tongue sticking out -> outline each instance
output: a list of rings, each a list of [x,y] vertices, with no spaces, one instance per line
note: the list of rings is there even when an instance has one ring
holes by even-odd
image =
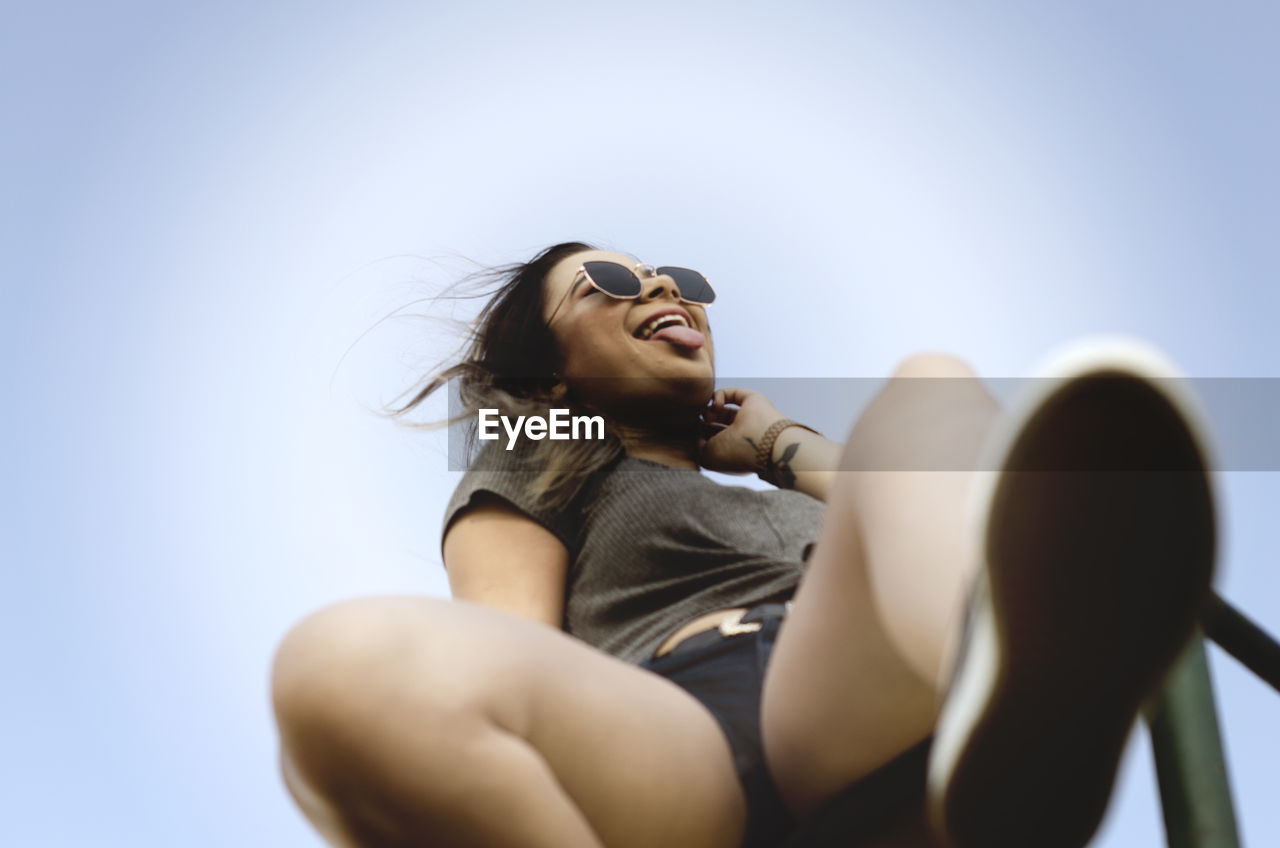
[[[702,333],[691,328],[677,325],[669,325],[658,330],[651,336],[651,340],[665,340],[683,348],[694,349],[700,348],[704,343],[705,339]]]

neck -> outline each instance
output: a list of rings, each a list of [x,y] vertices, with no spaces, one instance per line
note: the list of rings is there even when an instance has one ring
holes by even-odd
[[[610,419],[620,438],[626,455],[675,467],[699,470],[697,445],[702,433],[702,413],[711,394],[707,393],[705,397],[700,394],[690,400],[655,399],[650,397],[617,398],[597,409],[588,404],[583,404],[583,408],[604,414]]]
[[[697,461],[696,442],[686,433],[665,433],[619,425],[619,433],[628,456],[652,461],[670,466],[698,470],[700,466]]]

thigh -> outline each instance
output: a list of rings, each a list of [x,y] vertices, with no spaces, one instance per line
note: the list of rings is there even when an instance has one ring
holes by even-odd
[[[465,760],[458,743],[481,725],[526,741],[609,848],[655,845],[734,848],[741,840],[747,811],[727,743],[715,719],[701,704],[673,683],[596,650],[552,628],[472,604],[424,598],[392,597],[348,601],[317,613],[290,632],[277,655],[276,688],[279,693],[282,674],[312,688],[311,701],[327,705],[328,732],[317,735],[329,744],[343,737],[343,725],[360,725],[345,735],[358,741],[359,756],[335,757],[335,768],[364,768],[363,780],[393,782],[402,776],[431,792],[456,793],[459,782],[482,789],[484,780],[462,773]]]
[[[807,814],[845,787],[881,767],[926,737],[931,730],[937,709],[937,693],[905,661],[889,637],[873,599],[864,552],[841,487],[834,485],[822,530],[779,637],[766,674],[762,702],[762,733],[767,760],[780,792],[796,814]]]

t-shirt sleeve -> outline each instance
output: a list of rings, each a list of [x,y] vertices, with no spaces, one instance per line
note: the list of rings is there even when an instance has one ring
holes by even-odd
[[[555,510],[539,505],[533,485],[543,469],[528,441],[521,439],[510,452],[501,441],[488,443],[480,450],[471,466],[463,475],[446,507],[441,532],[441,544],[451,524],[470,506],[495,498],[509,505],[544,527],[562,541],[572,556],[576,551],[580,525],[578,510],[574,508]]]

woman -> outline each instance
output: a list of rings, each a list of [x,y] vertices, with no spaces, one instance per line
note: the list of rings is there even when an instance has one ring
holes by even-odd
[[[1132,344],[1059,359],[1056,375],[1005,414],[961,360],[933,353],[908,357],[858,419],[843,446],[785,418],[762,393],[714,388],[709,285],[697,272],[646,265],[628,255],[565,242],[508,271],[508,283],[482,314],[468,359],[427,386],[402,412],[457,375],[472,413],[488,406],[512,417],[561,407],[602,417],[604,439],[488,442],[449,505],[442,550],[455,602],[406,597],[355,599],[313,613],[290,631],[278,650],[272,677],[285,783],[308,818],[335,845],[732,848],[778,844],[794,821],[935,734],[928,787],[939,837],[959,845],[1083,845],[1099,823],[1133,716],[1185,642],[1211,577],[1214,532],[1208,476],[1191,409],[1157,356]],[[715,484],[698,469],[759,473],[782,489],[763,492]]]

